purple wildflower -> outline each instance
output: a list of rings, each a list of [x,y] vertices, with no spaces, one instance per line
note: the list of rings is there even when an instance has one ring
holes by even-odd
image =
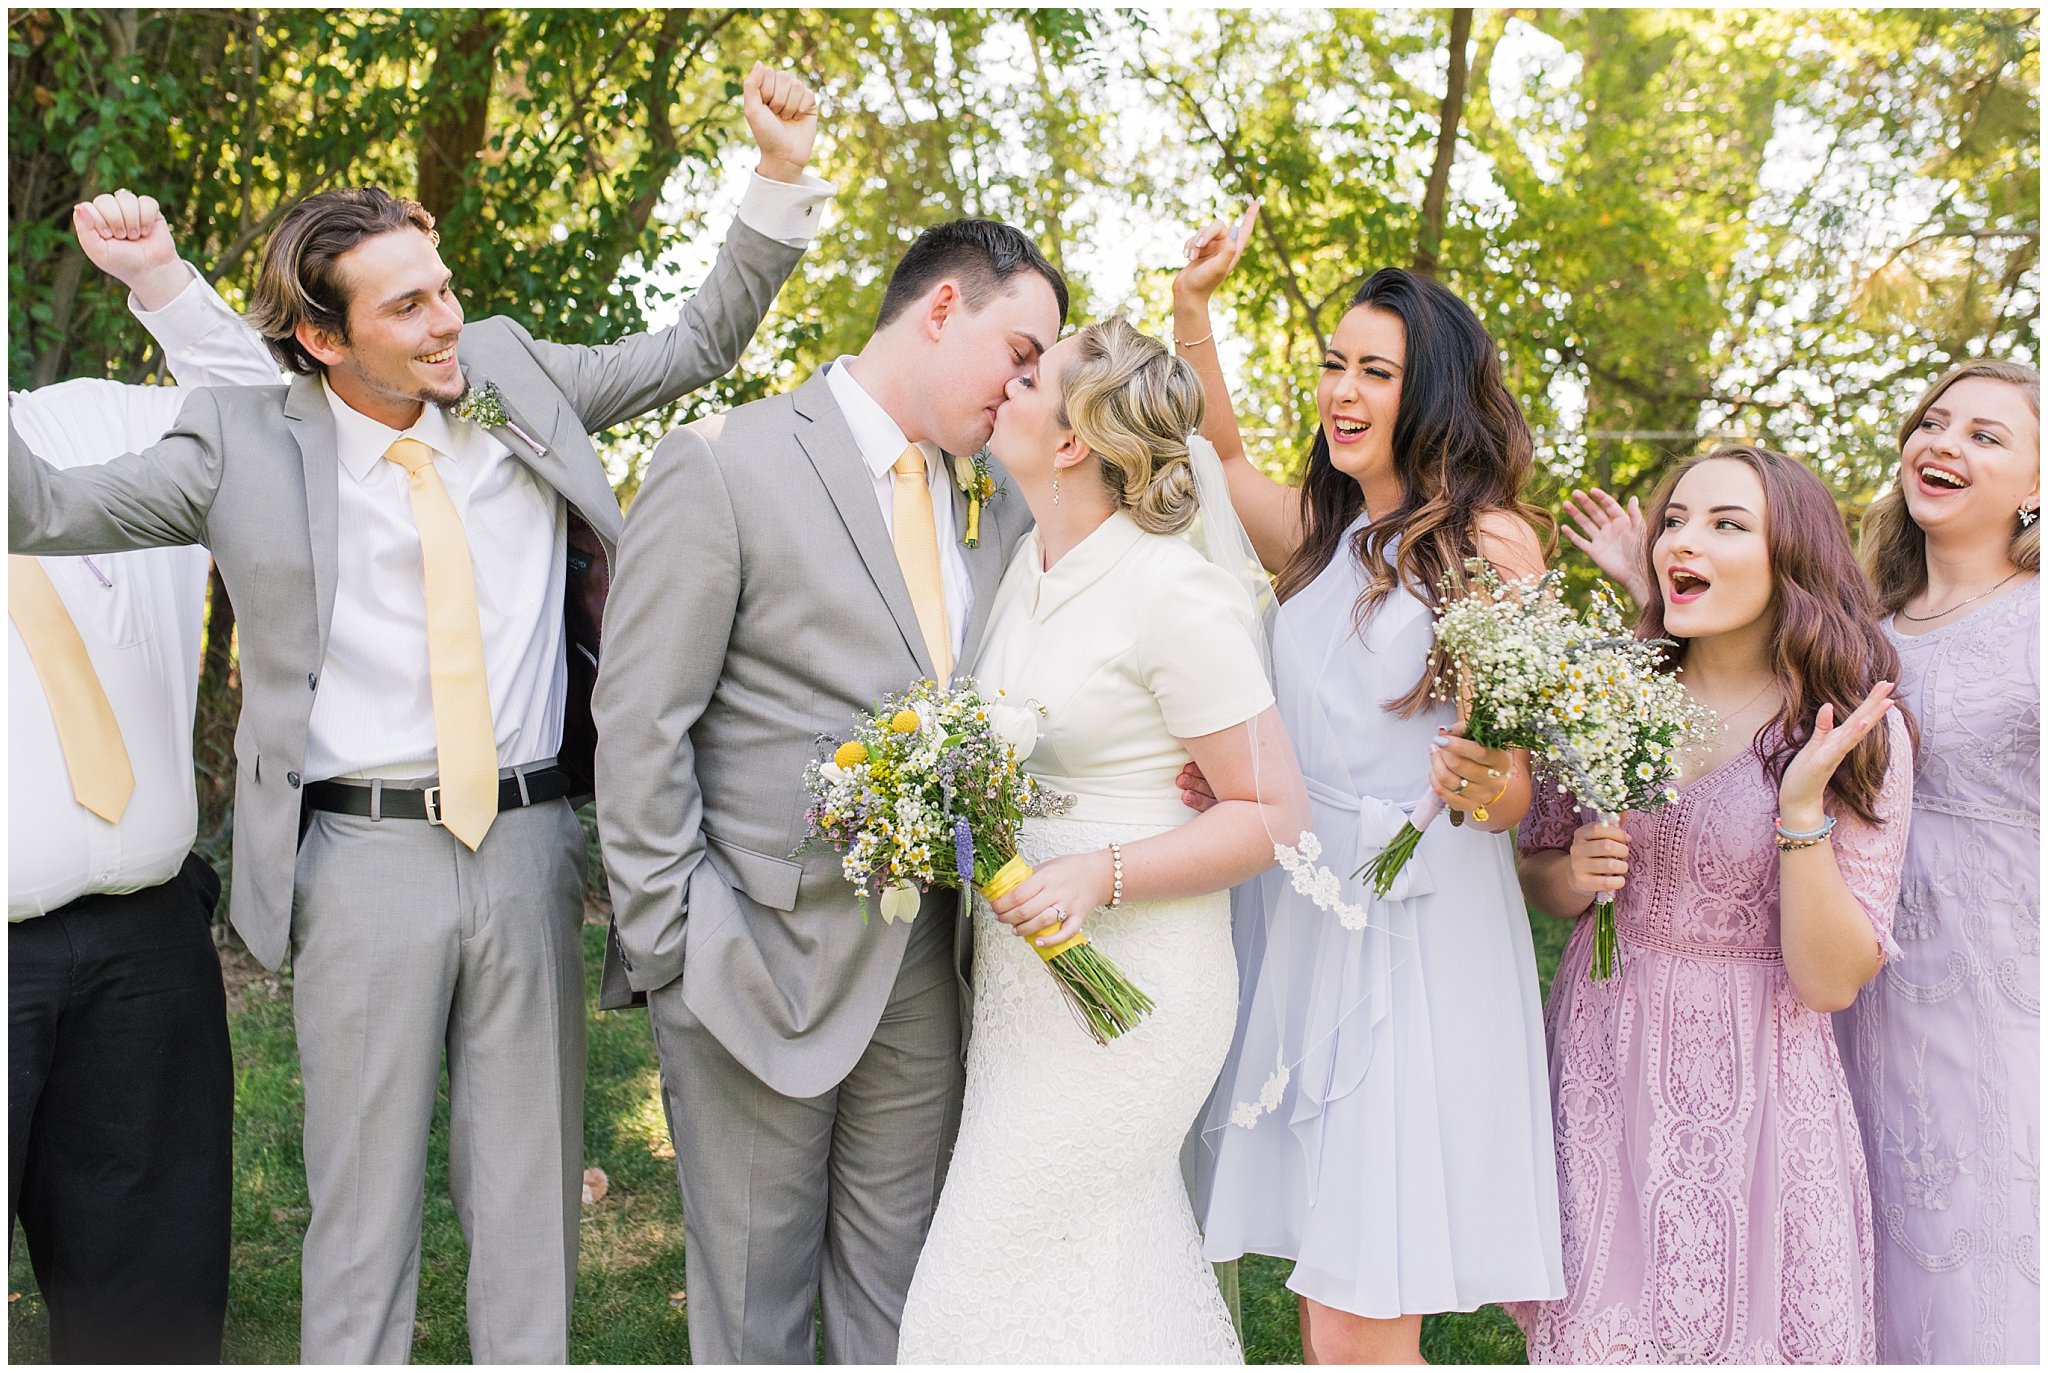
[[[955,820],[953,837],[954,841],[956,871],[964,888],[973,884],[973,850],[969,826],[965,818]]]

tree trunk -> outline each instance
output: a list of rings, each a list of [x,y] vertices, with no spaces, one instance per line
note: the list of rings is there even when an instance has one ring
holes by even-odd
[[[460,203],[472,165],[486,138],[496,50],[505,29],[497,11],[477,11],[466,17],[452,36],[438,47],[425,84],[427,95],[417,149],[417,199],[439,221]]]
[[[201,680],[212,679],[225,687],[228,683],[231,670],[230,651],[236,620],[236,613],[217,566],[210,568],[208,592],[208,617],[201,672]]]
[[[1447,78],[1434,163],[1427,184],[1413,270],[1434,277],[1439,265],[1439,252],[1444,230],[1448,179],[1454,158],[1467,87],[1467,51],[1475,12],[1471,9],[1454,9],[1451,13]]]

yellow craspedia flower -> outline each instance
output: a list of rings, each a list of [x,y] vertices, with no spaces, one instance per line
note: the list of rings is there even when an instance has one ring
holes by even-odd
[[[914,733],[919,727],[919,718],[915,711],[908,709],[897,711],[890,721],[890,726],[893,731],[900,734]]]
[[[869,759],[866,747],[859,740],[850,740],[840,745],[833,755],[833,762],[844,769],[865,763]]]

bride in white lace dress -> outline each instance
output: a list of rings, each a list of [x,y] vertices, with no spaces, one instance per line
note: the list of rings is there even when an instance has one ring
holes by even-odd
[[[1257,643],[1256,611],[1241,584],[1178,535],[1197,515],[1186,437],[1199,427],[1200,382],[1155,340],[1112,318],[1050,348],[1035,380],[1014,382],[990,444],[1037,520],[997,592],[978,677],[982,687],[1047,709],[1028,769],[1074,801],[1059,819],[1028,821],[1021,845],[1036,874],[995,906],[975,900],[974,1002],[963,1113],[955,1156],[902,1314],[900,1362],[1240,1362],[1240,1346],[1199,1241],[1178,1154],[1230,1048],[1238,990],[1227,889],[1272,865],[1274,836],[1296,837],[1307,822],[1307,802]],[[1157,1005],[1137,1028],[1100,1046],[1073,1020],[1035,949],[1083,929]],[[1225,801],[1200,816],[1182,806],[1175,777],[1192,757]]]

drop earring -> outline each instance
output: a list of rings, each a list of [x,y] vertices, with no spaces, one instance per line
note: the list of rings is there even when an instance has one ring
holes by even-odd
[[[1053,473],[1053,503],[1056,507],[1060,503],[1059,480],[1059,471],[1056,466]]]

